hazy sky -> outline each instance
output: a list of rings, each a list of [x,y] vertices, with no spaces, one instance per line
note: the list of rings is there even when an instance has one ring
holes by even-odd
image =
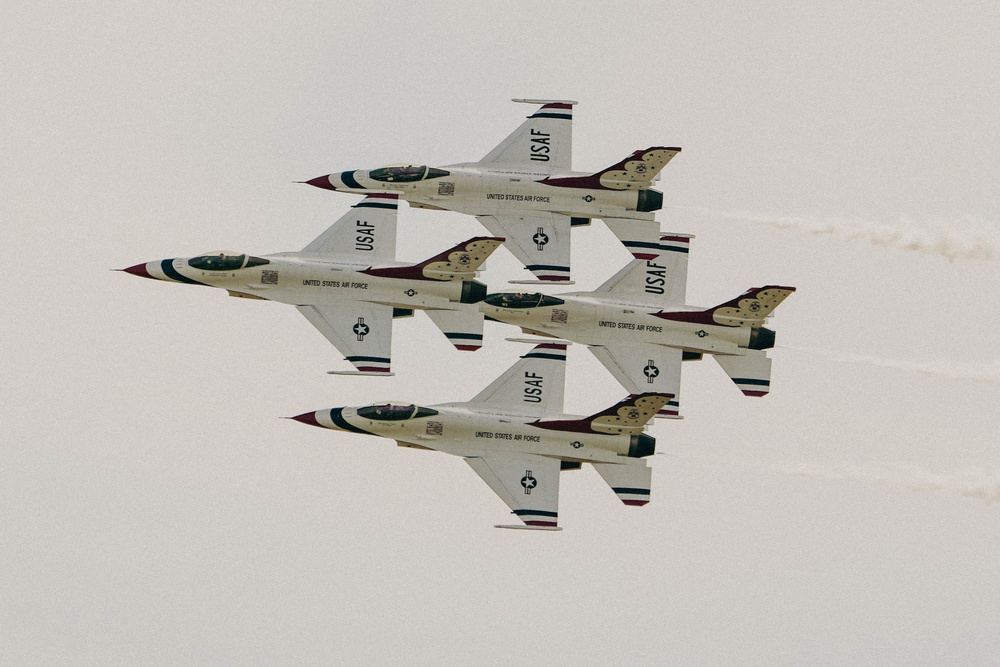
[[[10,289],[0,314],[0,664],[345,664],[995,664],[1000,654],[1000,335],[1000,126],[997,122],[1000,8],[989,2],[798,3],[417,2],[407,3],[35,3],[7,0],[0,5],[0,253]],[[467,400],[528,348],[503,341],[515,331],[493,323],[479,353],[457,353],[424,315],[396,322],[392,379],[336,377],[324,373],[347,363],[291,306],[227,298],[222,291],[144,281],[109,269],[215,249],[265,253],[301,249],[358,199],[293,183],[333,171],[407,161],[438,165],[480,159],[532,111],[510,97],[575,98],[574,168],[595,171],[652,144],[684,147],[662,173],[663,229],[694,234],[687,291],[693,304],[714,305],[762,283],[799,288],[777,311],[772,394],[744,399],[713,360],[685,366],[683,421],[658,422],[651,504],[625,508],[591,468],[562,476],[559,534],[495,530],[509,510],[458,457],[397,448],[390,441],[311,429],[280,418],[319,408],[389,399],[428,403]],[[417,261],[484,230],[471,217],[400,208],[399,259]],[[566,411],[588,415],[625,394],[587,350],[575,345],[569,353]],[[573,233],[576,289],[595,288],[629,259],[601,222]],[[486,262],[484,279],[494,290],[527,275],[505,250]]]

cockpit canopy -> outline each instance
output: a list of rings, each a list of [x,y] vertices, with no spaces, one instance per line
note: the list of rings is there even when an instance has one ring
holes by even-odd
[[[485,298],[486,303],[497,307],[517,309],[531,308],[543,306],[554,306],[564,304],[564,301],[555,297],[538,293],[494,293]]]
[[[367,419],[383,421],[399,421],[422,417],[435,416],[438,412],[429,408],[419,407],[413,404],[405,405],[396,405],[389,403],[384,403],[357,408],[357,415]]]
[[[268,260],[251,256],[221,251],[216,252],[209,252],[189,259],[188,264],[194,268],[209,271],[229,271],[269,264]]]
[[[415,182],[427,179],[438,178],[449,175],[448,171],[435,168],[430,168],[425,165],[394,165],[372,170],[368,173],[370,178],[383,182],[402,183]]]

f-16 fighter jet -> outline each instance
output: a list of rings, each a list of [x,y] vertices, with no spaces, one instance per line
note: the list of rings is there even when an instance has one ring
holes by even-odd
[[[472,351],[482,347],[483,317],[475,304],[486,295],[486,285],[475,280],[477,269],[504,239],[477,236],[416,265],[395,262],[397,195],[382,193],[369,195],[301,251],[259,256],[215,251],[191,258],[178,258],[142,263],[123,270],[134,275],[166,281],[224,288],[231,296],[291,303],[357,368],[353,371],[329,371],[347,375],[390,375],[392,318],[412,316],[414,309],[423,309],[458,349]]]
[[[292,419],[311,425],[353,433],[373,435],[396,440],[399,446],[435,450],[462,457],[525,525],[505,525],[496,527],[558,530],[558,491],[561,470],[579,469],[584,462],[592,465],[626,505],[645,505],[650,499],[651,470],[644,458],[654,453],[656,439],[642,432],[645,425],[670,398],[667,394],[648,393],[632,396],[586,418],[562,414],[565,379],[566,342],[548,342],[539,344],[469,402],[437,404],[425,407],[407,403],[379,403],[362,407],[339,407],[300,414]]]
[[[589,224],[592,217],[601,218],[631,251],[649,241],[655,242],[660,232],[653,213],[662,207],[663,193],[650,188],[654,179],[680,148],[653,147],[635,152],[616,163],[595,173],[571,171],[573,101],[516,99],[512,101],[542,105],[522,125],[480,161],[436,167],[408,164],[365,170],[352,170],[314,178],[306,183],[325,189],[365,194],[375,190],[397,192],[414,207],[461,212],[475,216],[493,235],[506,237],[506,247],[541,281],[568,282],[570,278],[570,227]]]
[[[505,292],[489,294],[479,306],[489,319],[519,326],[524,332],[584,343],[629,392],[656,391],[676,396],[658,416],[679,417],[681,360],[697,360],[710,353],[745,395],[761,397],[769,392],[771,361],[764,352],[774,346],[775,333],[763,326],[768,316],[796,288],[773,285],[751,289],[734,299],[708,309],[685,305],[690,235],[661,236],[659,248],[645,248],[657,254],[653,260],[634,260],[594,291],[551,295]]]

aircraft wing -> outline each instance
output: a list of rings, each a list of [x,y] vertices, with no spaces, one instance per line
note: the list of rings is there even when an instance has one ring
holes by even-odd
[[[528,165],[553,171],[571,171],[572,153],[572,117],[575,101],[561,100],[540,100],[514,99],[515,102],[539,104],[543,105],[509,136],[479,162],[500,165]]]
[[[369,266],[394,262],[396,252],[396,234],[398,203],[398,195],[394,193],[376,193],[367,196],[323,233],[304,248],[303,252],[337,255],[348,255]]]
[[[658,417],[674,418],[679,417],[679,400],[681,369],[683,350],[676,348],[645,343],[623,343],[613,342],[603,346],[591,346],[590,350],[612,374],[626,390],[633,394],[653,392],[675,395],[658,413]]]
[[[570,239],[571,221],[569,216],[552,213],[534,213],[530,215],[483,215],[475,217],[495,236],[505,238],[505,245],[526,268],[534,274],[539,281],[568,283],[570,279]]]
[[[356,371],[330,372],[338,374],[390,375],[391,337],[393,308],[389,306],[354,302],[345,302],[337,304],[298,306],[298,310],[356,367]]]
[[[643,253],[642,258],[633,260],[594,291],[598,293],[628,296],[664,308],[685,304],[688,269],[688,255],[691,236],[683,234],[661,235],[656,243],[623,242],[635,254]]]
[[[491,411],[541,417],[546,414],[558,414],[563,412],[564,402],[566,354],[567,345],[565,341],[540,343],[511,366],[508,370],[475,396],[466,404],[481,410],[485,408]]]
[[[464,459],[524,523],[524,527],[553,529],[557,528],[560,464],[559,460],[533,454],[500,452],[481,455]],[[496,527],[519,528],[523,526],[503,526]]]

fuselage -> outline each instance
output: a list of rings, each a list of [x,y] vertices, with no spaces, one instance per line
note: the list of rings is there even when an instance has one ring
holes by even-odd
[[[561,294],[557,296],[522,293],[498,293],[489,295],[480,305],[480,311],[488,318],[521,327],[524,332],[559,338],[591,346],[607,345],[612,342],[656,344],[679,348],[692,353],[738,355],[759,353],[752,349],[755,334],[753,327],[736,327],[670,320],[668,314],[697,312],[702,309],[691,307],[662,309],[612,298],[597,297],[592,294]]]
[[[652,453],[653,437],[643,434],[608,434],[553,428],[551,417],[539,422],[538,418],[511,415],[499,416],[464,403],[443,404],[422,407],[410,404],[378,403],[369,406],[336,408],[299,415],[296,419],[305,423],[341,431],[373,435],[392,439],[404,446],[440,451],[459,456],[475,456],[487,452],[515,452],[535,454],[570,462],[621,462],[620,456],[644,456]],[[576,420],[576,416],[558,415],[556,420]],[[532,425],[533,421],[550,425],[546,427]]]
[[[129,273],[162,280],[204,285],[225,289],[233,296],[262,299],[297,305],[318,305],[348,301],[362,301],[381,304],[402,309],[448,309],[460,301],[471,302],[485,287],[476,281],[418,279],[379,276],[365,273],[370,267],[308,253],[291,252],[260,256],[223,253],[210,253],[192,258],[177,258],[151,262],[126,269]],[[380,268],[410,266],[406,264],[390,264]]]
[[[550,212],[577,218],[580,225],[591,218],[618,217],[653,220],[655,211],[662,207],[662,193],[648,188],[614,189],[603,187],[594,175],[581,172],[556,173],[524,166],[484,165],[477,163],[461,163],[438,168],[414,165],[405,165],[368,170],[351,170],[313,179],[308,183],[326,189],[362,194],[381,190],[397,192],[413,206],[479,215],[515,214],[519,212]]]

